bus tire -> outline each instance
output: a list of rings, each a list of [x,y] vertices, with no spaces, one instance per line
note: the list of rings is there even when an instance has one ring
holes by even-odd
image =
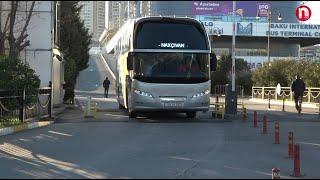
[[[120,109],[125,109],[125,107],[119,103],[118,102],[119,108]]]
[[[137,117],[137,113],[133,111],[132,111],[130,112],[129,113],[129,118],[136,118]]]
[[[195,118],[196,116],[196,112],[186,112],[187,119],[188,118]]]

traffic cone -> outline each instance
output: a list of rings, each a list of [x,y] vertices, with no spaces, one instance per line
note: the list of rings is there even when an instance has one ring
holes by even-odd
[[[283,97],[283,101],[282,112],[285,112],[285,99]]]
[[[266,134],[267,134],[267,117],[265,114],[263,117],[263,132],[261,133]]]
[[[288,147],[288,154],[289,158],[293,158],[293,141],[294,143],[293,138],[293,132],[290,131],[289,133],[288,140],[289,140]]]
[[[275,124],[275,144],[280,144],[280,126],[278,121],[276,121]]]
[[[245,107],[243,110],[243,122],[246,122],[247,120],[247,112]]]
[[[272,171],[272,179],[280,179],[280,169],[276,167],[277,168],[273,168]]]
[[[301,174],[300,167],[300,148],[299,144],[295,144],[294,147],[294,170],[292,175],[290,176],[296,177],[300,177],[305,176]]]
[[[254,111],[253,125],[256,129],[257,126],[257,113],[258,112]]]

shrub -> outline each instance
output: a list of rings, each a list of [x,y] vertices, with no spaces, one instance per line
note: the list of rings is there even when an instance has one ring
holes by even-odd
[[[305,82],[307,87],[320,87],[320,62],[318,59],[317,61],[286,59],[279,59],[271,62],[270,68],[266,63],[263,67],[257,69],[253,73],[252,79],[255,86],[276,86],[279,82],[282,87],[290,87],[292,82],[295,78],[295,74],[299,74]]]
[[[25,105],[31,105],[37,100],[37,96],[40,84],[40,80],[33,69],[27,64],[22,63],[20,59],[11,59],[6,56],[1,56],[0,59],[0,89],[10,90],[14,96],[21,96],[23,92],[23,89],[25,89],[26,97]],[[10,101],[6,99],[5,105],[12,109],[17,107],[18,103],[17,99],[10,99]]]
[[[212,92],[214,92],[214,88],[216,85],[220,85],[231,84],[231,76],[232,56],[230,55],[222,55],[220,59],[218,60],[217,65],[217,70],[211,74],[211,86]],[[252,80],[252,74],[250,70],[249,69],[247,62],[242,59],[236,59],[235,62],[236,62],[235,66],[236,70],[236,85],[239,86],[243,86],[245,95],[246,94],[250,94],[251,92],[251,88],[253,83]]]

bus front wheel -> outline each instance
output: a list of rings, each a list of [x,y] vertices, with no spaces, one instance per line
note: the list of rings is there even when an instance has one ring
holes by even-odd
[[[137,117],[137,113],[133,111],[132,111],[130,112],[129,113],[129,118],[136,118]]]
[[[196,116],[196,112],[186,112],[187,119],[188,118],[195,118]]]
[[[123,105],[119,103],[119,109],[126,109]]]

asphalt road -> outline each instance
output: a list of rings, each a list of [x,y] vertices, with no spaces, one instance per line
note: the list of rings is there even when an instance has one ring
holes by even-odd
[[[109,93],[113,98],[115,95],[115,80],[114,78],[108,70],[106,64],[107,63],[104,63],[102,58],[98,55],[91,55],[88,63],[89,67],[86,69],[80,72],[79,77],[78,77],[75,91],[76,95],[91,95],[94,97],[103,97],[104,92],[103,83],[103,82],[106,76],[110,80],[110,84]],[[115,65],[109,65],[109,67],[113,67]]]
[[[271,169],[278,166],[281,171],[281,176],[289,178],[293,168],[293,161],[287,158],[287,132],[291,130],[295,132],[295,141],[301,144],[301,171],[306,174],[308,179],[320,177],[318,166],[320,159],[320,153],[319,122],[309,121],[280,121],[281,131],[281,145],[273,145],[273,122],[269,121],[268,135],[261,134],[261,121],[258,128],[253,128],[251,120],[245,124],[240,120],[224,121],[207,118],[206,114],[201,115],[194,120],[189,120],[178,114],[154,115],[158,118],[129,119],[124,112],[114,111],[99,112],[98,119],[84,119],[79,109],[68,109],[66,113],[61,116],[59,121],[51,126],[18,133],[0,138],[0,178],[180,178],[271,178]]]
[[[83,118],[83,112],[78,108],[67,108],[66,112],[60,115],[55,124],[42,128],[22,132],[0,138],[0,178],[176,178],[180,179],[193,178],[271,178],[271,169],[275,167],[280,168],[282,178],[290,178],[293,168],[293,160],[287,158],[287,136],[289,131],[294,131],[294,141],[300,144],[301,172],[306,174],[305,178],[319,178],[320,147],[319,122],[315,114],[305,114],[298,116],[293,113],[271,112],[260,111],[258,115],[259,123],[257,128],[253,128],[251,115],[253,109],[259,107],[254,105],[250,108],[248,122],[244,123],[239,116],[225,120],[213,119],[210,113],[199,112],[196,119],[186,119],[184,114],[151,114],[134,119],[129,119],[126,112],[118,109],[114,97],[106,99],[102,97],[101,86],[95,89],[88,89],[88,85],[79,84],[77,95],[80,102],[88,94],[94,96],[104,110],[98,113],[97,118]],[[274,120],[280,120],[280,145],[274,145]],[[101,82],[101,76],[109,75],[107,71],[102,71],[103,66],[93,58],[96,68],[92,71],[101,74],[94,82]],[[268,115],[268,134],[262,134],[262,126],[261,119],[264,114]]]

